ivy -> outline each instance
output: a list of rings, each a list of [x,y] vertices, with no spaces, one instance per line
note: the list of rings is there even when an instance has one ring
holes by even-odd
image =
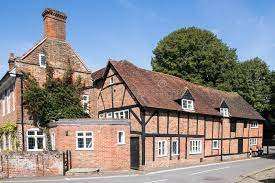
[[[5,134],[3,133],[8,134],[10,133],[13,134],[16,132],[17,128],[15,123],[10,122],[6,122],[4,125],[0,126],[0,134]]]

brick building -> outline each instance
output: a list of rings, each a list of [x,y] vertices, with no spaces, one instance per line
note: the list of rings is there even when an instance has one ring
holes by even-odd
[[[10,54],[8,71],[0,81],[1,106],[0,111],[0,125],[11,122],[17,125],[17,136],[19,143],[19,149],[29,151],[40,151],[47,150],[46,139],[51,138],[52,149],[60,151],[72,150],[72,167],[99,167],[110,170],[135,168],[142,169],[181,164],[195,163],[202,161],[212,161],[244,157],[246,156],[250,148],[255,149],[262,146],[263,126],[263,119],[242,97],[235,93],[225,92],[194,84],[173,76],[141,69],[126,61],[109,61],[105,68],[92,73],[66,40],[66,25],[67,17],[64,13],[51,9],[47,9],[42,13],[44,26],[44,38],[20,57]],[[83,97],[82,103],[84,110],[90,114],[91,119],[61,119],[55,123],[50,124],[50,137],[38,128],[34,126],[22,104],[21,93],[24,82],[20,74],[24,71],[35,77],[40,84],[44,84],[46,77],[46,64],[54,69],[55,77],[62,76],[68,64],[72,65],[74,72],[74,78],[81,77],[84,81],[86,88],[82,93]],[[12,140],[11,134],[1,134],[0,150],[15,150],[15,144]]]
[[[177,77],[161,73],[149,71],[139,68],[126,61],[109,61],[107,67],[92,74],[94,80],[95,88],[99,88],[97,92],[99,95],[97,103],[98,118],[130,119],[131,125],[131,135],[130,139],[131,149],[131,168],[148,168],[173,165],[182,163],[185,164],[203,161],[212,161],[237,158],[246,157],[250,149],[254,150],[262,146],[263,126],[263,118],[237,93],[221,91],[191,83]]]

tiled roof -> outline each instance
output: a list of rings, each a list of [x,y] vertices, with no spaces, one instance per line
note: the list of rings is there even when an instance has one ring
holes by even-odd
[[[252,106],[247,103],[240,95],[234,92],[226,92],[192,83],[180,78],[166,74],[147,70],[139,68],[127,61],[110,61],[109,63],[112,65],[122,78],[140,104],[145,107],[149,107],[181,111],[182,109],[178,101],[182,96],[184,92],[188,89],[194,98],[194,103],[195,113],[213,115],[220,116],[219,109],[222,102],[225,101],[229,107],[229,110],[231,117],[246,118],[250,119],[265,120],[259,113],[254,110]]]
[[[101,68],[103,69],[100,69],[92,73],[92,76],[91,76],[94,81],[98,80],[98,79],[102,78],[106,68]]]

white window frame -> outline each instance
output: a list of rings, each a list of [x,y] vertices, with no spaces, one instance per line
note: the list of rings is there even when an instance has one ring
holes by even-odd
[[[220,144],[219,140],[213,140],[212,143],[212,149],[216,150],[219,149],[220,149]],[[218,146],[215,146],[215,142],[217,145]]]
[[[94,150],[94,143],[93,132],[91,131],[76,131],[76,150]],[[83,148],[79,148],[78,145],[78,140],[79,138],[83,138],[84,147]],[[86,139],[88,138],[92,138],[92,146],[89,148],[86,147],[87,145]],[[85,135],[88,133],[90,133],[93,135],[89,136]],[[83,133],[83,136],[78,136],[79,133]]]
[[[250,128],[258,128],[258,122],[253,122],[250,124]]]
[[[107,119],[111,119],[112,117],[112,112],[108,112],[107,114],[106,112],[106,117]]]
[[[229,117],[229,109],[227,108],[220,108],[220,114],[224,117]]]
[[[193,100],[183,99],[182,99],[181,103],[182,101],[182,109],[185,110],[189,110],[193,111],[194,109],[194,101]],[[184,102],[186,102],[186,106],[184,106]]]
[[[258,145],[257,144],[257,138],[250,138],[249,141],[249,145],[250,147]]]
[[[191,139],[190,142],[189,147],[190,145],[189,150],[189,154],[193,155],[197,154],[201,154],[202,152],[202,140],[200,139]]]
[[[99,114],[99,119],[103,119],[104,117],[104,113],[100,113],[102,114]]]
[[[46,140],[44,132],[43,133],[42,135],[39,135],[36,133],[42,131],[38,128],[33,128],[28,130],[27,131],[27,145],[26,143],[27,147],[27,151],[43,151],[46,147]],[[29,149],[29,143],[28,139],[30,138],[34,138],[35,140],[35,144],[34,149]],[[41,138],[42,137],[43,139],[43,147],[42,149],[38,149],[38,143],[37,138]],[[30,131],[34,132],[34,135],[29,135],[28,132],[32,132]]]
[[[162,157],[167,156],[167,140],[159,140],[157,143],[157,148],[158,154],[157,152],[158,156],[158,157]]]
[[[173,140],[172,143],[171,147],[172,149],[171,148],[172,155],[179,155],[179,140]],[[177,153],[173,152],[174,147],[173,149],[174,142],[176,142],[176,152]]]
[[[39,66],[43,68],[46,68],[46,58],[45,54],[41,53],[39,55]],[[45,57],[45,65],[42,64],[42,57]]]
[[[82,95],[82,106],[85,113],[89,114],[89,95]],[[87,104],[87,108],[85,110],[85,104]],[[83,98],[86,97],[86,99]]]
[[[125,144],[125,132],[123,131],[118,131],[118,144],[121,145]],[[121,140],[120,142],[120,133],[122,133]]]
[[[122,110],[114,112],[114,119],[129,119],[130,117],[129,109],[125,109],[127,110]],[[128,118],[126,118],[126,111],[128,114]]]
[[[111,77],[110,76],[109,85],[113,85],[114,83],[114,79],[115,78]]]
[[[11,99],[10,93],[10,89],[9,89],[6,91],[7,93],[6,101],[7,100],[6,105],[7,109],[6,107],[6,112],[8,115],[11,111],[11,103],[10,99]]]

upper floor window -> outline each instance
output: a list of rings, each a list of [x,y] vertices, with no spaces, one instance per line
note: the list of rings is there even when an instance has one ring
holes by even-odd
[[[250,138],[249,141],[249,145],[252,146],[257,145],[257,138]]]
[[[192,100],[182,99],[182,108],[186,110],[194,110],[194,101]]]
[[[82,103],[83,109],[85,113],[89,114],[89,96],[87,95],[83,95],[82,98]]]
[[[129,119],[129,110],[127,109],[128,110],[123,110],[114,112],[114,118],[117,119]]]
[[[212,143],[212,149],[219,149],[219,140],[213,140]]]
[[[43,53],[39,54],[39,66],[45,68],[46,66],[46,58],[45,54],[41,54]]]
[[[110,85],[114,84],[114,78],[112,77],[110,77],[109,83]]]
[[[118,134],[118,144],[125,144],[125,132],[123,131],[119,131]]]
[[[39,129],[31,129],[27,131],[27,150],[30,151],[40,151],[44,149],[45,149],[46,144],[45,140],[45,136],[43,132]]]
[[[104,114],[102,113],[100,114],[99,115],[99,119],[100,119],[104,118]]]
[[[108,112],[106,115],[107,120],[108,119],[112,118],[112,112]]]
[[[78,131],[76,134],[76,149],[79,150],[92,150],[93,148],[93,132],[89,131]]]
[[[258,128],[258,122],[252,122],[250,127],[253,128]]]
[[[229,117],[229,112],[228,108],[220,108],[220,114],[224,117]]]

